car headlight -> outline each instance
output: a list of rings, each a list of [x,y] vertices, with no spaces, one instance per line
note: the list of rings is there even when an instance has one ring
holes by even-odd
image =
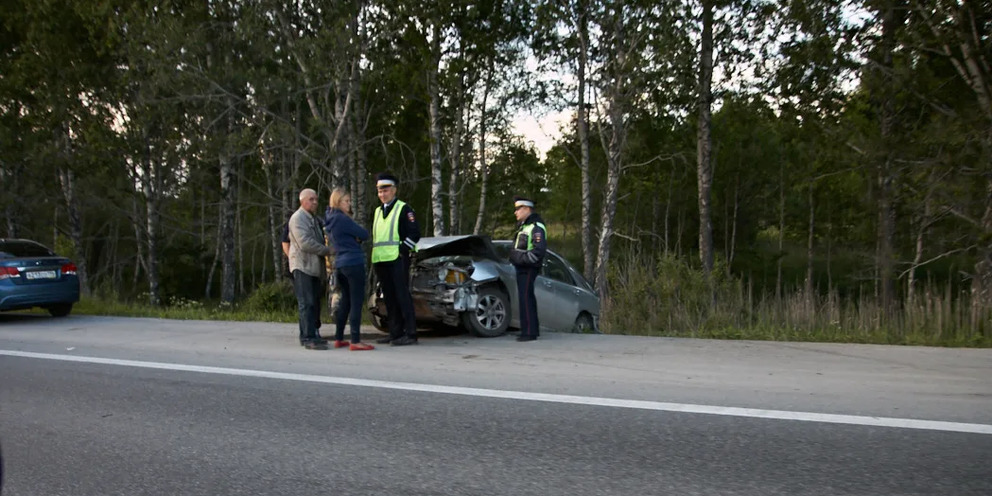
[[[446,267],[438,270],[438,279],[449,284],[461,284],[468,280],[468,275],[465,270],[454,268]]]

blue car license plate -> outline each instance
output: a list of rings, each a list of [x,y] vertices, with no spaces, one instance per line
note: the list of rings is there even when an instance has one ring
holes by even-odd
[[[33,271],[24,273],[25,278],[29,280],[42,279],[56,279],[56,271],[52,270],[44,270],[42,271]]]

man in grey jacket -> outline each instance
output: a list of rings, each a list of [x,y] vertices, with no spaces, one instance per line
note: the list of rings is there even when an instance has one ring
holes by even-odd
[[[289,221],[290,246],[289,251],[289,267],[293,277],[295,294],[298,299],[300,343],[308,349],[320,350],[327,349],[327,342],[318,336],[317,329],[320,316],[321,295],[327,279],[325,257],[333,254],[333,250],[325,244],[322,225],[315,215],[318,209],[318,201],[316,192],[310,188],[300,191],[300,207],[291,217]]]

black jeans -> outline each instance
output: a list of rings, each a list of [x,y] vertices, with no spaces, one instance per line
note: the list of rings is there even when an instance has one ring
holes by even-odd
[[[320,317],[320,303],[323,290],[323,283],[319,277],[311,276],[299,270],[293,270],[294,289],[298,304],[299,326],[299,337],[301,342],[313,340],[318,337],[317,333]]]
[[[416,325],[412,295],[409,286],[409,271],[408,262],[402,255],[399,259],[389,262],[381,262],[373,264],[375,272],[381,286],[387,310],[389,334],[391,338],[396,339],[405,336],[416,339]]]
[[[360,332],[362,305],[364,300],[366,272],[364,264],[360,265],[341,267],[336,268],[337,283],[341,292],[341,299],[338,305],[336,317],[336,327],[335,340],[339,341],[343,340],[346,322],[350,323],[351,333],[351,343],[360,343]]]
[[[521,336],[530,337],[535,337],[539,336],[540,332],[535,292],[535,285],[538,272],[538,268],[526,268],[516,267],[516,279],[518,291],[518,298],[520,329]]]

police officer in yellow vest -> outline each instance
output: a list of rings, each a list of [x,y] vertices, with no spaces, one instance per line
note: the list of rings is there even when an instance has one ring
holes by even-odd
[[[395,346],[400,346],[417,344],[416,324],[412,297],[409,286],[410,255],[420,238],[420,232],[413,209],[403,201],[397,199],[398,180],[393,174],[381,173],[376,176],[377,193],[382,205],[374,210],[373,231],[372,265],[382,289],[387,311],[389,336],[377,341],[383,344],[390,343]]]
[[[539,323],[534,284],[543,264],[547,248],[547,230],[542,218],[534,211],[535,205],[533,200],[518,196],[514,198],[515,216],[518,222],[518,230],[510,254],[510,260],[516,270],[516,282],[517,282],[520,331],[517,341],[523,342],[536,340],[539,335]]]

